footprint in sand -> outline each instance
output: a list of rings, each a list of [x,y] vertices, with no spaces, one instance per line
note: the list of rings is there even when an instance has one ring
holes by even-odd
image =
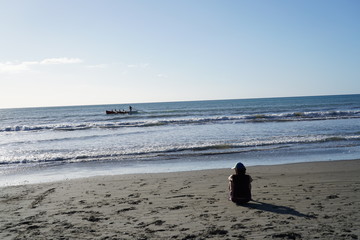
[[[239,224],[235,224],[231,226],[231,229],[235,230],[240,229],[244,229],[247,227],[245,225],[238,223]]]
[[[209,198],[208,200],[207,198],[207,203],[212,204],[213,204],[219,200],[214,198]]]
[[[117,211],[118,214],[121,213],[129,211],[136,210],[136,208],[135,207],[131,207],[129,208],[124,208]]]
[[[130,200],[129,199],[128,204],[134,205],[137,205],[143,201],[141,200]]]
[[[139,198],[140,197],[140,193],[134,193],[127,196],[130,198]]]
[[[335,194],[336,195],[330,195],[326,197],[327,200],[331,199],[335,199],[340,197],[339,196]]]
[[[49,189],[35,198],[35,200],[31,203],[30,208],[35,208],[39,206],[40,204],[45,198],[47,196],[55,191],[55,188],[50,188],[52,189]]]
[[[151,224],[153,224],[157,226],[159,226],[165,223],[165,221],[161,220],[156,220],[156,221]]]
[[[178,210],[183,208],[186,206],[180,205],[176,205],[178,206],[170,207],[169,206],[169,210]]]
[[[281,233],[273,234],[268,237],[270,237],[274,239],[294,239],[294,240],[298,239],[302,239],[302,235],[294,232],[284,232],[286,233]]]

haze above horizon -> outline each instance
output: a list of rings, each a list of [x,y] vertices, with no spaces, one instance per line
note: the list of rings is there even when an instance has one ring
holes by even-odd
[[[0,108],[136,103],[205,100],[352,94],[360,94],[360,2],[355,0],[343,1],[297,1],[217,1],[213,0],[185,1],[118,1],[114,0],[98,1],[48,1],[44,0],[12,1],[1,1],[0,26],[2,36],[0,40]]]

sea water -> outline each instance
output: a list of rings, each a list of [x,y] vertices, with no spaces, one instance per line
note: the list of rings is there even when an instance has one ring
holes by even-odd
[[[327,96],[227,100],[157,103],[131,104],[135,114],[106,114],[105,110],[129,110],[129,104],[83,106],[30,108],[16,109],[0,109],[0,186],[27,183],[44,182],[71,178],[115,174],[181,171],[220,168],[229,168],[238,161],[242,161],[246,166],[314,161],[360,159],[360,95]]]

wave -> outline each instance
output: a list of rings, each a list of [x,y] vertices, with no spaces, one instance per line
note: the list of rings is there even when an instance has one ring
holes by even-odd
[[[360,134],[340,135],[317,135],[280,137],[264,140],[254,140],[239,142],[223,143],[225,142],[172,146],[154,146],[150,148],[142,148],[130,150],[116,150],[102,149],[88,150],[84,149],[77,151],[67,152],[69,151],[60,152],[56,151],[52,153],[50,152],[36,153],[32,154],[30,153],[20,156],[7,158],[4,156],[0,156],[0,165],[11,164],[44,163],[61,163],[80,162],[103,161],[139,160],[150,159],[167,159],[175,157],[192,157],[202,155],[213,155],[230,154],[263,151],[270,151],[278,149],[296,147],[305,144],[331,144],[326,146],[334,147],[351,146],[349,145],[359,146]],[[348,142],[345,144],[340,144],[340,142]]]
[[[10,132],[33,131],[52,130],[57,130],[62,131],[60,130],[67,131],[83,130],[87,129],[92,128],[91,124],[78,124],[80,125],[75,124],[57,125],[50,124],[48,125],[36,125],[34,126],[22,125],[7,127],[0,129],[0,132]]]
[[[257,121],[257,120],[278,121],[295,121],[318,120],[340,119],[355,118],[360,118],[360,110],[355,110],[353,111],[324,111],[316,112],[312,111],[308,112],[294,112],[275,114],[256,114],[248,115],[247,114],[246,119]]]
[[[212,144],[201,146],[197,146],[181,147],[173,148],[166,150],[166,153],[172,153],[186,151],[203,152],[216,150],[214,151],[221,152],[236,149],[251,149],[253,150],[257,148],[269,146],[277,146],[293,144],[300,144],[321,143],[341,141],[351,140],[355,141],[360,140],[360,135],[350,135],[348,136],[301,136],[281,138],[269,140],[257,140],[249,141],[241,143],[226,143]]]
[[[50,130],[59,131],[72,131],[92,129],[96,128],[105,129],[131,127],[151,127],[171,125],[186,125],[226,123],[240,123],[263,122],[303,121],[326,120],[360,118],[360,110],[349,111],[331,111],[309,112],[270,113],[264,113],[266,114],[259,113],[240,115],[218,116],[199,117],[193,116],[178,118],[167,118],[155,119],[150,116],[143,120],[133,120],[129,118],[123,119],[113,119],[113,121],[99,121],[87,123],[74,123],[54,124],[34,125],[36,126],[21,125],[11,126],[0,128],[0,132],[38,131]]]

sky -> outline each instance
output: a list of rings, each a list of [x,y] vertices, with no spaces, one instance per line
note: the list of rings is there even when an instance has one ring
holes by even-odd
[[[360,94],[360,0],[306,0],[300,1],[278,0],[105,0],[0,0],[0,108],[133,103],[175,101],[275,97],[350,94]]]

